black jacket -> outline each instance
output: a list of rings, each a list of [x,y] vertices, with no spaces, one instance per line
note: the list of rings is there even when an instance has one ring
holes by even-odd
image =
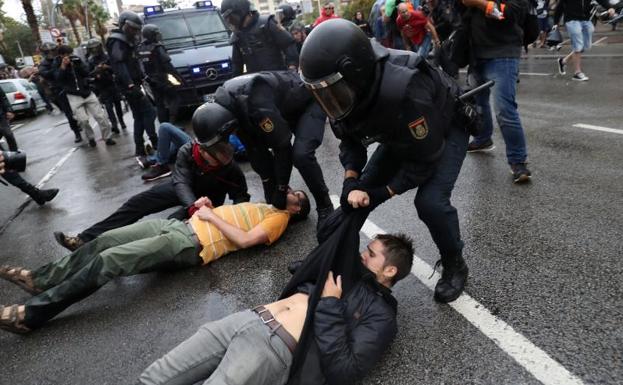
[[[101,53],[101,54],[90,56],[88,60],[89,68],[89,73],[93,80],[92,84],[97,95],[103,101],[111,100],[117,96],[118,90],[115,84],[115,77],[111,66],[107,56],[105,53]],[[99,67],[100,63],[104,66]]]
[[[169,74],[173,75],[180,79],[181,77],[171,62],[171,58],[168,54],[166,49],[162,43],[158,42],[150,42],[144,41],[137,47],[137,53],[142,64],[150,86],[155,88],[164,90],[168,88],[169,83],[168,78]]]
[[[0,117],[4,118],[7,112],[13,112],[11,104],[6,96],[5,92],[1,89],[0,90]]]
[[[46,81],[47,81],[50,86],[52,93],[55,98],[62,91],[62,87],[60,87],[55,77],[55,59],[51,59],[43,58],[38,68],[40,76]]]
[[[528,0],[502,0],[501,3],[505,5],[504,14],[504,20],[497,20],[485,17],[484,12],[479,9],[471,8],[466,11],[463,21],[469,28],[472,52],[475,59],[512,58],[520,58],[523,44],[523,31],[522,27],[528,10]]]
[[[233,112],[239,121],[238,136],[246,148],[253,169],[261,176],[262,180],[273,180],[278,185],[288,185],[293,164],[292,157],[292,130],[311,103],[315,103],[312,95],[305,87],[297,73],[292,71],[276,71],[251,74],[236,78],[228,81],[216,91],[215,98],[216,102]],[[268,152],[272,149],[272,155]]]
[[[237,163],[233,162],[228,165],[208,172],[198,166],[193,157],[193,142],[184,145],[178,151],[175,169],[172,176],[173,182],[179,199],[186,208],[191,207],[198,198],[202,196],[212,196],[214,191],[226,193],[235,204],[250,201],[250,196],[247,192],[247,186],[245,177]],[[223,202],[213,202],[215,206],[219,206]]]
[[[344,216],[339,208],[327,219],[334,224],[324,228],[321,243],[306,259],[283,291],[281,299],[300,291],[309,294],[309,305],[305,324],[295,353],[288,385],[312,385],[324,384],[347,385],[361,379],[379,360],[397,333],[396,312],[397,304],[390,290],[376,282],[372,273],[363,267],[359,253],[359,231],[370,211],[361,209]],[[323,287],[316,282],[325,282],[329,270],[342,276],[343,295],[341,299],[328,297],[320,298]]]
[[[261,16],[256,12],[254,12],[252,24],[240,31],[234,32],[231,37],[231,41],[233,48],[232,56],[233,76],[241,75],[245,64],[247,73],[274,70],[285,70],[291,65],[298,66],[298,53],[296,47],[295,41],[291,35],[284,29],[278,26],[272,15],[268,16]]]
[[[557,25],[564,14],[565,22],[573,20],[584,21],[590,20],[589,19],[592,6],[590,0],[560,0],[556,7],[554,18],[554,24]],[[596,0],[600,5],[606,9],[612,8],[606,0]]]
[[[87,65],[77,56],[71,56],[71,63],[64,69],[61,68],[62,57],[56,57],[54,64],[54,73],[57,83],[67,94],[80,96],[86,98],[92,93],[88,83],[88,79],[89,73]]]
[[[340,140],[340,160],[345,170],[351,170],[360,174],[368,161],[366,144],[377,142],[386,147],[396,163],[392,170],[393,174],[388,185],[397,195],[421,185],[431,174],[445,147],[445,138],[451,127],[454,119],[456,98],[461,92],[460,87],[442,71],[434,68],[419,59],[418,55],[405,51],[389,50],[375,43],[374,46],[383,73],[378,82],[369,93],[369,99],[362,102],[345,121],[331,122],[334,133]]]
[[[113,29],[106,42],[106,46],[107,52],[111,65],[116,76],[116,80],[119,87],[122,92],[126,92],[132,84],[139,86],[142,84],[143,73],[139,62],[134,43],[128,40],[126,36],[118,29]]]

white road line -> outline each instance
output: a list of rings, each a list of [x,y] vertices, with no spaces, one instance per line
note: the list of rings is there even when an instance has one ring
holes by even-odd
[[[623,130],[619,129],[616,129],[605,127],[587,124],[579,123],[578,124],[574,124],[573,127],[588,129],[592,130],[605,132],[619,134],[623,134]]]
[[[72,147],[68,152],[68,153],[63,156],[56,164],[53,168],[49,170],[47,174],[37,183],[36,188],[40,188],[56,174],[62,166],[69,158],[78,148],[79,147]]]
[[[552,73],[547,73],[529,72],[520,72],[519,75],[526,76],[551,76],[554,74]],[[463,69],[458,71],[461,73],[467,73],[467,70],[465,69]]]
[[[582,380],[573,374],[522,335],[517,332],[508,324],[495,316],[480,303],[464,292],[457,300],[449,304],[454,309],[497,345],[543,384],[548,385],[583,385]],[[433,273],[433,268],[425,261],[414,255],[413,266],[411,273],[430,289],[434,290],[434,285],[440,276],[436,271],[433,278],[428,279]],[[387,233],[371,221],[367,220],[362,228],[362,233],[370,238],[377,234]],[[339,206],[339,198],[335,195],[330,195],[334,206]]]
[[[24,125],[23,123],[18,123],[20,124],[15,124],[10,126],[11,131],[14,131],[18,129]]]
[[[593,43],[592,44],[592,45],[596,45],[600,44],[600,43],[608,38],[609,37],[605,36],[601,38]]]

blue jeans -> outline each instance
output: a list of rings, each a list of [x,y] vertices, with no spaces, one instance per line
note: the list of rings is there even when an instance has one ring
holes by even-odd
[[[565,24],[571,43],[574,52],[579,53],[589,50],[591,48],[592,40],[592,36],[594,29],[594,27],[591,21],[569,20]]]
[[[160,124],[158,131],[158,145],[156,157],[157,163],[161,165],[165,165],[169,163],[172,154],[176,154],[180,147],[192,140],[193,139],[181,129],[167,122]]]
[[[430,32],[427,32],[420,45],[415,45],[412,47],[412,51],[417,53],[420,57],[426,58],[430,50],[432,40],[432,36]]]
[[[506,145],[506,155],[509,164],[526,162],[527,156],[526,140],[517,109],[516,97],[516,87],[519,69],[519,58],[498,58],[496,59],[481,59],[477,60],[473,73],[478,85],[482,84],[489,80],[495,80],[495,85],[489,90],[483,91],[476,96],[476,102],[482,108],[483,118],[483,133],[474,139],[475,144],[481,144],[491,139],[493,132],[493,122],[490,101],[491,95],[493,100],[493,108]]]

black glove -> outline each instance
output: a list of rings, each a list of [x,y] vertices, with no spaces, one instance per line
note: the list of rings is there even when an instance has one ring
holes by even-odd
[[[353,207],[348,203],[348,196],[351,191],[360,189],[359,184],[359,180],[353,177],[349,177],[344,180],[343,184],[342,193],[340,199],[340,203],[342,210],[346,213],[352,211]]]
[[[265,200],[267,203],[271,203],[272,197],[276,187],[274,181],[271,179],[267,179],[262,181],[263,188],[264,192]]]
[[[285,210],[286,208],[287,196],[288,186],[286,185],[279,185],[275,190],[272,195],[272,198],[270,203],[276,208],[281,210]]]
[[[381,204],[390,198],[391,194],[386,186],[377,187],[368,189],[366,191],[370,199],[370,207],[375,207]]]

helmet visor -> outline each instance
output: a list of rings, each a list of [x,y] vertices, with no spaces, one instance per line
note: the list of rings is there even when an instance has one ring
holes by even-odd
[[[344,118],[353,110],[356,100],[356,93],[348,84],[339,72],[319,80],[314,81],[308,80],[301,74],[301,78],[307,87],[312,93],[327,115],[334,120],[339,120]]]
[[[234,150],[230,143],[226,141],[217,141],[211,140],[205,143],[199,143],[200,149],[204,151],[210,155],[213,159],[222,165],[226,165],[230,163],[233,159],[234,154]]]

